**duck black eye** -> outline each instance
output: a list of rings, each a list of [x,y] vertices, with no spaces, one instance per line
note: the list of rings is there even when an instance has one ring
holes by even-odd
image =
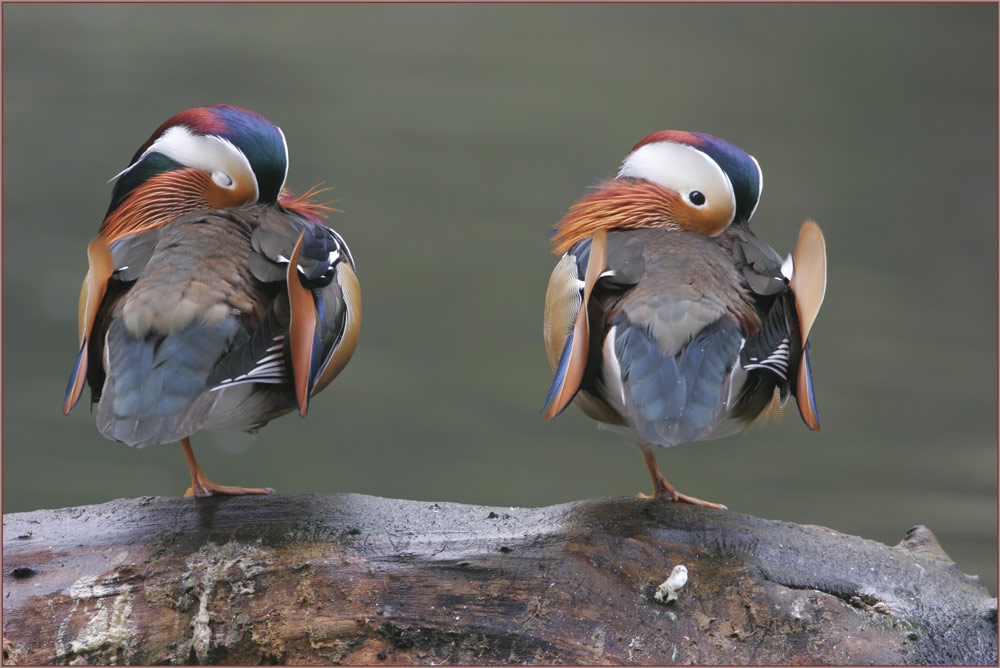
[[[689,201],[696,206],[700,206],[704,204],[706,200],[705,196],[699,191],[693,191],[688,194]]]

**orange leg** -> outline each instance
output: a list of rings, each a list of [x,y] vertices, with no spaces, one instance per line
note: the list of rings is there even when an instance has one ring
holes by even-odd
[[[642,498],[666,499],[723,510],[728,509],[724,505],[706,501],[677,492],[672,485],[668,483],[659,470],[653,454],[650,449],[643,449],[642,453],[652,479],[654,490],[652,497],[642,494],[636,495]]]
[[[192,450],[189,438],[185,437],[180,442],[191,473],[192,487],[188,488],[184,495],[185,498],[192,497],[206,497],[218,495],[262,495],[271,494],[275,491],[270,488],[248,488],[218,485],[210,480],[202,471],[196,461]]]

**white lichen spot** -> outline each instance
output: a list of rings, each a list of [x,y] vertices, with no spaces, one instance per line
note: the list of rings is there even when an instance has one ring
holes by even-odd
[[[73,583],[69,589],[69,593],[71,600],[88,600],[92,598],[101,598],[118,594],[122,588],[117,582],[117,578],[114,576],[105,577],[102,582],[98,583],[97,576],[83,576]]]
[[[879,601],[872,606],[872,610],[877,613],[884,615],[893,615],[892,611],[888,605],[884,601]]]
[[[603,628],[598,627],[592,635],[591,638],[591,643],[596,657],[603,657],[605,651],[606,641],[606,636]]]
[[[256,591],[253,578],[264,570],[263,562],[265,553],[259,546],[230,542],[221,545],[210,543],[203,546],[195,553],[186,559],[187,573],[186,580],[196,580],[198,584],[198,609],[191,621],[192,634],[191,646],[200,663],[204,663],[208,660],[213,641],[210,606],[217,583],[223,580],[228,582],[233,592],[242,595],[252,594]],[[239,576],[227,576],[227,572],[234,567],[240,570]]]
[[[117,664],[120,660],[128,662],[136,643],[135,630],[128,626],[132,611],[131,589],[118,583],[116,575],[108,575],[100,583],[97,576],[84,576],[75,581],[68,590],[72,605],[68,614],[60,624],[54,640],[57,658],[61,662],[65,661],[72,665],[84,665],[96,663]],[[79,609],[87,618],[82,628],[71,638],[69,632],[70,624]],[[88,607],[91,600],[95,600],[93,608]]]
[[[72,605],[69,612],[59,625],[54,642],[57,657],[60,662],[68,660],[69,664],[89,664],[100,658],[101,663],[116,663],[120,657],[127,660],[135,644],[134,632],[128,628],[128,621],[131,615],[131,589],[119,583],[117,575],[111,574],[98,581],[98,576],[84,576],[75,581],[69,588],[68,592]],[[69,630],[72,622],[79,609],[87,618],[82,629],[72,638]],[[90,600],[94,600],[94,608],[89,607]]]
[[[790,612],[793,618],[800,620],[804,618],[804,614],[806,602],[806,596],[800,596],[793,601]]]
[[[198,659],[201,663],[205,663],[211,644],[211,630],[207,596],[207,592],[203,589],[203,594],[200,601],[199,608],[192,620],[192,646]]]
[[[668,579],[658,586],[654,596],[654,601],[658,603],[671,603],[678,599],[677,591],[687,583],[688,579],[688,571],[684,565],[677,565],[673,569]]]
[[[637,651],[641,651],[643,647],[639,637],[633,637],[627,647],[628,656],[630,661],[634,661],[633,650]]]
[[[135,635],[128,625],[132,612],[131,593],[129,589],[123,588],[121,593],[113,598],[110,606],[106,607],[102,603],[98,603],[98,611],[92,616],[76,638],[70,641],[68,650],[76,656],[68,663],[72,665],[88,665],[94,663],[93,654],[100,653],[112,665],[117,664],[119,657],[127,660],[135,642]]]

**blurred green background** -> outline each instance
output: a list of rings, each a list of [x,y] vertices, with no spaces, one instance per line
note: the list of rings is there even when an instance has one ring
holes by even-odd
[[[289,184],[295,192],[325,181],[342,212],[329,221],[351,243],[364,291],[364,322],[359,350],[341,377],[313,402],[308,420],[286,415],[254,438],[238,433],[201,433],[193,441],[205,471],[221,483],[274,486],[279,492],[344,492],[510,506],[533,506],[650,490],[640,454],[572,409],[549,424],[538,413],[551,380],[541,338],[542,305],[550,268],[548,229],[587,186],[612,175],[633,142],[666,127],[707,132],[729,139],[759,158],[767,186],[752,227],[783,254],[792,248],[801,221],[810,216],[822,223],[829,247],[829,290],[813,336],[813,361],[823,432],[810,433],[790,405],[783,420],[739,437],[659,451],[661,470],[681,490],[757,516],[821,525],[895,545],[913,524],[928,524],[963,571],[978,574],[996,592],[997,524],[997,6],[993,4],[777,4],[649,5],[3,4],[3,511],[10,512],[183,492],[190,480],[177,444],[137,450],[102,439],[84,400],[68,418],[59,411],[77,345],[76,306],[89,242],[106,209],[113,177],[154,129],[177,110],[224,101],[252,108],[282,127],[292,149]]]

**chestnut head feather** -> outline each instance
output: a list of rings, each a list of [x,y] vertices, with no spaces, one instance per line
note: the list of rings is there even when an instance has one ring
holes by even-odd
[[[565,217],[557,224],[553,240],[555,253],[561,254],[578,241],[593,235],[598,230],[658,227],[681,229],[710,236],[719,235],[732,223],[746,223],[756,209],[762,186],[762,173],[755,159],[737,147],[711,135],[667,130],[654,133],[637,143],[623,161],[616,178],[599,184],[572,206]]]
[[[109,209],[99,233],[112,241],[124,235],[159,225],[190,211],[235,206],[257,202],[276,204],[283,189],[288,167],[287,143],[280,129],[255,112],[231,105],[213,105],[180,112],[160,126],[138,150],[127,168],[118,174]]]

